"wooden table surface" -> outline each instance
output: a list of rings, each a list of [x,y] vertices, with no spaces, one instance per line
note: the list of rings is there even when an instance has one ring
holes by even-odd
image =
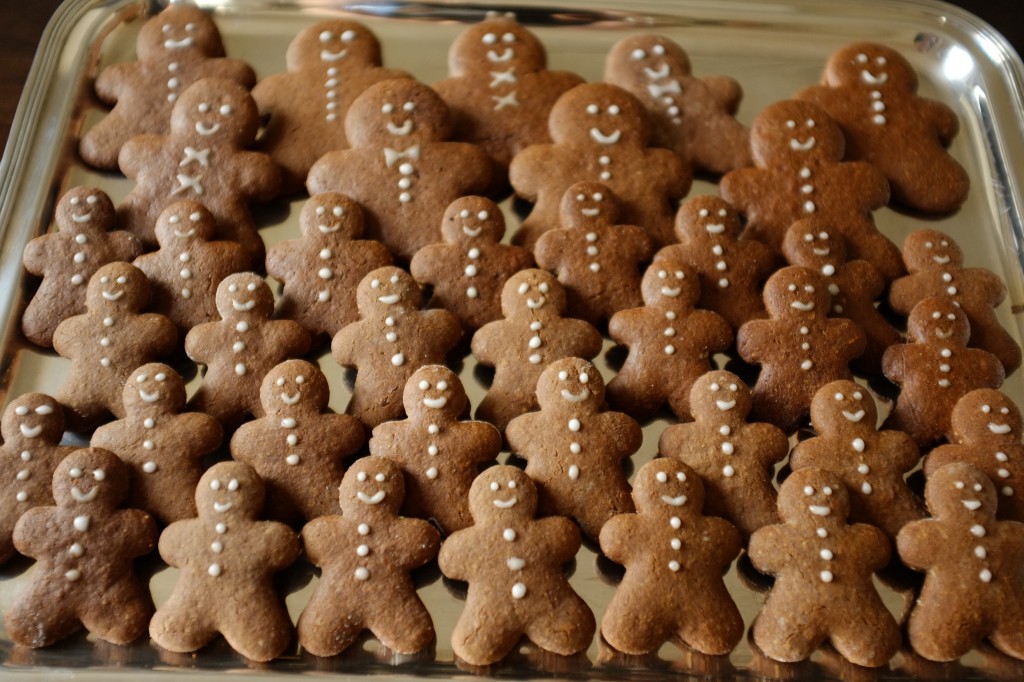
[[[0,0],[0,149],[6,145],[12,120],[34,55],[47,21],[62,0]],[[1004,34],[1020,53],[1024,53],[1024,23],[1020,20],[1017,0],[957,0],[957,4],[984,18]]]

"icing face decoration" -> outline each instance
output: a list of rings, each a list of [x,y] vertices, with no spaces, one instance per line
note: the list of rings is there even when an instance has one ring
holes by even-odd
[[[483,197],[471,196],[460,198],[451,203],[446,210],[442,222],[442,234],[445,241],[454,244],[465,244],[469,246],[479,242],[499,242],[505,231],[505,220],[500,208],[490,200]]]
[[[201,203],[193,201],[183,201],[173,203],[165,209],[158,218],[155,230],[158,241],[164,246],[183,241],[187,243],[196,240],[206,241],[212,239],[215,233],[216,225],[214,217]]]
[[[172,5],[160,14],[161,21],[148,22],[143,26],[137,46],[140,59],[151,59],[163,56],[170,59],[182,58],[183,53],[195,50],[209,57],[224,57],[219,33],[211,19],[202,11],[194,7]]]
[[[379,511],[394,514],[400,506],[404,496],[404,480],[400,469],[392,462],[386,458],[373,456],[359,459],[345,475],[339,490],[340,500],[343,514],[361,516]]]
[[[326,20],[304,29],[289,46],[286,58],[289,71],[299,71],[307,69],[315,69],[324,74],[326,82],[328,76],[333,77],[337,72],[327,72],[331,68],[351,70],[380,65],[380,47],[376,39],[359,24],[342,20]],[[331,87],[331,83],[327,82],[327,87]]]
[[[145,412],[179,412],[185,405],[185,387],[181,377],[170,367],[161,363],[149,363],[135,370],[126,383],[123,392],[126,410],[130,413]]]
[[[940,468],[931,475],[925,493],[927,505],[934,517],[960,519],[963,523],[970,524],[970,532],[980,539],[986,536],[986,531],[981,523],[994,517],[997,506],[997,498],[995,486],[987,476],[975,467],[964,463],[953,463]]]
[[[826,83],[831,86],[857,86],[867,91],[883,93],[894,90],[916,91],[918,83],[916,74],[910,63],[899,53],[886,46],[872,43],[858,43],[850,45],[834,54],[830,59],[825,74]],[[884,108],[877,111],[884,113]]]
[[[233,518],[254,518],[262,510],[264,499],[264,486],[262,481],[252,468],[247,465],[230,461],[216,464],[207,471],[200,480],[196,490],[196,502],[200,517],[217,523],[226,522]]]
[[[523,471],[511,466],[501,465],[488,468],[474,480],[470,490],[470,509],[475,522],[479,524],[492,520],[510,521],[516,518],[532,518],[536,508],[536,490],[533,482]]]
[[[230,511],[234,505],[232,493],[236,492],[241,486],[236,478],[231,478],[223,480],[214,477],[209,483],[211,490],[215,493],[220,493],[223,489],[227,493],[221,498],[225,501],[217,501],[216,496],[213,502],[213,511],[218,514],[223,514]]]
[[[719,235],[724,233],[726,227],[725,223],[729,215],[728,210],[724,207],[712,212],[707,208],[702,208],[698,210],[698,216],[703,225],[704,230],[711,235]]]
[[[849,499],[847,490],[839,478],[821,469],[807,468],[791,474],[780,489],[779,506],[780,514],[785,522],[802,526],[821,527],[845,522],[849,511]]]
[[[604,402],[605,390],[604,382],[597,369],[592,363],[578,358],[562,358],[550,364],[540,376],[537,386],[537,395],[541,408],[583,413],[597,411]]]
[[[251,317],[264,318],[269,317],[273,310],[273,296],[269,287],[263,279],[252,273],[235,273],[225,278],[218,287],[216,297],[217,308],[222,318],[227,319]]]
[[[812,163],[817,160],[836,161],[842,158],[845,142],[838,125],[820,108],[814,104],[789,100],[776,103],[765,109],[755,120],[751,129],[752,149],[759,167],[769,167],[796,159],[806,163]]]
[[[304,360],[288,360],[274,367],[264,379],[261,385],[261,402],[268,415],[307,413],[319,414],[326,408],[329,400],[329,388],[325,377],[317,366]],[[283,421],[282,428],[288,428]]]
[[[550,129],[556,144],[569,143],[584,143],[596,147],[603,153],[610,153],[619,145],[645,145],[649,138],[649,126],[646,114],[638,100],[623,89],[607,83],[592,83],[578,86],[570,90],[557,100],[550,115]]]
[[[328,29],[324,29],[317,35],[321,46],[320,51],[320,60],[327,63],[333,63],[342,60],[348,55],[349,45],[357,39],[357,32],[353,29],[346,29],[339,32],[335,33]]]
[[[42,438],[46,442],[58,442],[63,434],[63,410],[53,398],[41,393],[30,393],[18,397],[10,404],[4,413],[2,424],[2,432],[5,441],[10,442],[14,440]]]
[[[172,110],[171,125],[173,135],[192,139],[194,147],[187,148],[185,152],[188,166],[208,167],[211,163],[206,145],[219,144],[247,145],[255,136],[260,122],[256,106],[246,89],[233,81],[217,78],[208,78],[196,82],[183,92]]]
[[[87,308],[99,310],[121,310],[137,312],[148,302],[150,293],[147,278],[141,271],[128,263],[114,262],[106,265],[99,269],[90,280],[87,289]]]
[[[418,285],[406,271],[398,267],[386,266],[372,271],[366,275],[360,283],[357,290],[357,305],[362,316],[369,317],[389,316],[410,309],[419,309],[421,302],[421,295]]]
[[[423,142],[446,140],[451,132],[450,113],[447,106],[433,90],[424,84],[408,79],[392,79],[379,82],[369,87],[354,101],[346,115],[345,134],[352,146],[377,146],[394,151],[381,157],[385,162],[390,160],[389,168],[398,170],[403,163],[415,164],[420,152],[411,147]],[[397,156],[399,152],[404,155],[401,159]]]
[[[693,414],[702,418],[719,418],[726,421],[743,420],[750,411],[750,399],[748,386],[733,373],[719,370],[706,373],[695,382],[691,390],[691,401]]]
[[[92,187],[79,187],[71,190],[62,196],[55,213],[57,221],[61,228],[76,231],[76,227],[96,226],[101,228],[109,224],[114,215],[114,207],[108,196],[100,190]]]
[[[856,424],[868,429],[874,429],[877,419],[877,412],[874,400],[866,389],[851,381],[841,380],[830,383],[820,391],[820,398],[817,393],[811,405],[812,422],[822,428],[827,424],[833,424],[835,428],[843,428],[843,424]]]
[[[908,320],[908,335],[917,342],[952,346],[966,346],[971,331],[965,314],[951,299],[944,297],[931,297],[925,299],[915,306]]]
[[[613,225],[619,216],[618,201],[612,190],[605,185],[595,182],[579,182],[570,186],[563,195],[561,203],[561,220],[563,228],[585,229]]]
[[[955,270],[961,268],[963,263],[963,254],[957,243],[942,232],[931,230],[919,230],[910,234],[904,242],[904,258],[907,262],[908,269],[912,274],[924,271],[936,271]]]
[[[546,62],[544,51],[538,40],[512,18],[496,18],[487,20],[468,29],[455,40],[449,54],[449,70],[457,76],[473,73],[485,75],[493,88],[502,84],[515,85],[517,75],[543,69]]]
[[[502,311],[506,318],[521,317],[540,319],[560,316],[565,311],[566,301],[564,290],[551,273],[536,268],[521,271],[509,279],[504,286],[501,299]]]
[[[466,409],[468,402],[464,389],[456,374],[443,365],[427,365],[417,370],[410,378],[406,384],[403,396],[406,413],[411,417],[421,415],[424,419],[433,420],[443,417],[458,418]]]
[[[323,240],[328,239],[332,241],[338,238],[356,239],[363,234],[363,215],[361,209],[349,198],[339,193],[325,192],[311,197],[305,204],[300,215],[300,226],[303,236]]]
[[[652,461],[642,467],[636,477],[633,497],[638,509],[641,513],[669,517],[669,522],[673,528],[678,528],[683,518],[697,514],[701,511],[704,501],[704,490],[697,474],[682,462],[669,458],[661,458]]]
[[[124,497],[127,491],[128,477],[126,466],[114,455],[106,450],[87,448],[73,452],[59,464],[54,474],[53,493],[57,504],[62,507],[77,507],[85,505],[92,507],[116,506]],[[84,521],[78,530],[87,530],[88,522]],[[76,528],[79,522],[76,518]]]
[[[692,267],[680,260],[673,258],[658,258],[646,271],[641,284],[643,299],[647,305],[670,308],[679,310],[693,308],[699,297],[699,281],[697,273]]]
[[[727,412],[733,410],[736,406],[736,400],[734,395],[738,389],[738,383],[732,382],[725,385],[713,382],[708,385],[708,389],[714,396],[715,407],[722,412]]]
[[[831,299],[826,279],[811,270],[794,266],[790,266],[779,270],[771,276],[765,286],[765,299],[766,307],[772,316],[781,318],[786,317],[791,318],[798,317],[813,318],[822,316],[815,311],[828,311]]]

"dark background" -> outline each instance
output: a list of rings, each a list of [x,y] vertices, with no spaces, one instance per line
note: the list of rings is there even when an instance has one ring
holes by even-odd
[[[0,0],[0,148],[5,146],[18,101],[37,46],[47,21],[62,0]],[[988,21],[1007,37],[1019,53],[1024,49],[1024,23],[1021,19],[1018,0],[959,0],[954,3],[971,11]]]

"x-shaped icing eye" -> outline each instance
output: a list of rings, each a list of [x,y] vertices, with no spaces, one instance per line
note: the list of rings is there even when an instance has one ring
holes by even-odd
[[[471,214],[471,213],[468,209],[464,209],[460,212],[459,216],[463,219],[468,219]]]
[[[246,289],[250,292],[252,292],[256,291],[257,287],[256,283],[252,282],[247,285]]]
[[[558,376],[561,381],[566,381],[568,378],[568,372],[563,370],[559,372]]]
[[[514,43],[516,39],[514,34],[510,33],[505,33],[502,37],[502,41],[507,44]]]
[[[81,477],[83,472],[80,468],[74,466],[69,472],[69,476],[74,479],[77,479]]]
[[[484,44],[491,45],[496,43],[498,39],[497,35],[493,33],[487,33],[482,37],[482,41]]]
[[[610,115],[617,116],[620,112],[620,108],[614,104],[608,107],[607,111]]]
[[[659,471],[656,475],[656,479],[660,482],[662,483],[666,483],[668,479],[667,473],[663,471]]]
[[[375,477],[375,481],[378,482],[384,482],[386,478],[384,474],[382,473],[377,473]]]
[[[383,105],[381,109],[382,113],[386,114],[390,114],[394,111],[394,107],[391,103],[387,103]]]
[[[586,373],[581,373],[578,375],[578,379],[579,383],[583,384],[587,384],[589,381],[589,375]]]
[[[665,54],[665,49],[663,45],[657,44],[652,47],[652,52],[657,55],[661,56]]]
[[[364,471],[360,471],[357,475],[357,480],[360,482],[365,482],[367,479],[367,475]]]
[[[481,210],[477,215],[477,218],[482,221],[485,221],[489,219],[489,212],[485,210]]]
[[[390,278],[390,282],[393,284],[397,284],[399,281],[399,277],[396,273],[396,275],[394,275]]]
[[[645,59],[647,55],[643,49],[637,48],[631,52],[631,59],[637,61]]]
[[[549,286],[546,282],[542,282],[538,287],[539,291],[542,293],[548,293],[549,291]]]
[[[709,216],[709,213],[707,209],[700,209],[698,212],[698,216],[702,218],[705,218]]]
[[[586,107],[587,114],[595,115],[599,113],[600,109],[597,104],[591,104]]]
[[[856,57],[856,60],[858,63],[865,64],[869,61],[869,59],[867,55],[863,53],[859,53]]]
[[[127,277],[123,276],[119,276],[115,281],[119,284],[125,284],[127,281]]]
[[[418,385],[418,388],[423,391],[427,391],[430,387],[430,382],[426,380],[421,380]]]
[[[198,105],[198,109],[200,113],[208,113],[212,106],[208,103],[204,102]]]
[[[816,492],[814,488],[813,487],[808,485],[803,488],[803,493],[804,491],[805,496],[812,496]]]
[[[412,101],[408,101],[402,105],[404,106],[402,107],[405,112],[411,112],[415,110],[415,105]]]
[[[333,34],[329,31],[324,31],[319,34],[319,38],[320,42],[325,43],[330,42],[333,38]]]
[[[379,288],[380,284],[381,284],[379,280],[375,279],[373,279],[370,284],[371,288],[375,288],[373,289]]]
[[[355,40],[357,36],[356,32],[353,30],[345,30],[341,35],[341,40],[344,42],[351,42]]]
[[[239,484],[237,480],[232,478],[228,484],[227,489],[232,492],[237,490],[239,486]]]
[[[105,471],[101,469],[96,469],[93,473],[94,480],[99,481],[103,481],[105,478]]]

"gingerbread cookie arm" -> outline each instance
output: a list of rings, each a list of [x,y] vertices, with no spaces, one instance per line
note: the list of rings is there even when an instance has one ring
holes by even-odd
[[[456,532],[450,535],[441,546],[438,555],[439,568],[445,576],[454,580],[466,581],[473,577],[473,566],[478,560],[479,555],[478,550],[482,546],[481,539],[482,532],[477,528],[471,527]]]
[[[873,210],[886,205],[890,197],[890,189],[888,181],[885,176],[872,165],[865,162],[847,162],[841,164],[842,174],[841,182],[852,188],[858,188],[861,206],[865,210]]]
[[[475,332],[471,340],[471,352],[480,364],[487,366],[494,367],[503,356],[497,354],[501,351],[500,340],[503,336],[505,328],[511,326],[504,320],[498,320],[485,325]]]
[[[172,523],[161,532],[158,542],[158,552],[161,558],[169,565],[178,568],[184,568],[194,556],[192,545],[192,538],[199,537],[203,534],[201,522],[197,519],[189,519]]]
[[[786,527],[780,524],[760,528],[751,535],[747,551],[748,555],[755,566],[760,571],[774,576],[787,566],[789,558],[788,553],[780,552],[779,548],[787,545],[789,541]]]
[[[529,202],[535,203],[542,188],[547,185],[550,173],[544,171],[557,156],[554,152],[555,145],[547,144],[530,145],[514,157],[509,167],[509,180],[517,195]]]
[[[702,520],[705,526],[703,537],[716,538],[709,551],[708,562],[723,569],[729,566],[739,555],[743,548],[741,535],[736,526],[726,520],[715,517],[706,517]]]
[[[539,267],[556,273],[560,275],[564,257],[569,250],[567,246],[569,231],[565,229],[552,229],[542,234],[535,244],[533,249],[534,259]]]
[[[790,446],[788,437],[780,428],[768,423],[755,423],[747,425],[746,429],[752,440],[758,444],[754,457],[764,469],[768,470],[770,480],[773,468],[790,454]]]
[[[261,537],[255,541],[254,545],[262,548],[265,552],[263,566],[271,572],[277,572],[291,565],[298,558],[300,551],[299,536],[289,527],[282,523],[270,521],[261,521],[257,531]]]
[[[148,165],[153,162],[153,157],[163,157],[163,151],[162,136],[146,134],[131,138],[122,146],[118,155],[118,167],[125,176],[136,180],[136,184],[141,184],[139,176]]]
[[[759,196],[761,184],[764,179],[770,179],[770,175],[759,169],[753,168],[745,168],[731,171],[720,180],[719,190],[721,197],[741,213],[749,216],[754,205],[753,197]]]
[[[579,527],[567,518],[559,516],[554,516],[538,519],[536,523],[539,529],[538,536],[540,540],[538,550],[542,555],[549,557],[553,563],[563,564],[573,559],[581,545],[581,533]]]
[[[926,296],[920,283],[928,276],[924,273],[911,274],[891,282],[888,298],[888,303],[893,310],[901,315],[906,317],[916,304]]]
[[[442,349],[445,354],[459,342],[463,334],[461,325],[457,317],[449,311],[441,309],[434,309],[423,312],[426,338],[430,339],[435,348]]]
[[[617,312],[609,319],[608,328],[609,336],[620,345],[629,346],[639,341],[644,335],[643,330],[638,328],[638,324],[642,318],[643,309],[632,309]]]
[[[955,113],[946,105],[936,101],[920,98],[918,102],[921,108],[920,115],[930,122],[939,138],[940,142],[944,147],[948,147],[959,130],[959,120]]]
[[[29,241],[24,250],[22,260],[24,266],[29,273],[41,277],[46,276],[52,248],[51,243],[57,239],[56,235],[48,234],[33,239]]]
[[[907,347],[907,343],[888,347],[883,355],[882,362],[882,370],[885,377],[897,384],[901,384],[906,380],[907,376],[908,354],[911,349]]]
[[[922,467],[926,479],[931,477],[938,469],[947,464],[969,461],[970,453],[970,448],[960,444],[945,444],[931,450],[925,458]]]
[[[440,544],[440,533],[429,523],[420,519],[402,518],[395,522],[397,528],[391,532],[391,536],[380,544],[380,551],[390,557],[397,569],[404,571],[410,571],[424,565],[437,555]]]
[[[632,549],[636,540],[640,535],[642,526],[637,515],[633,513],[615,515],[602,526],[599,536],[599,543],[601,551],[606,557],[618,564],[624,565],[627,558],[632,555]]]
[[[265,154],[253,152],[239,152],[235,162],[235,167],[239,170],[236,176],[236,191],[240,193],[245,197],[260,201],[270,200],[276,196],[281,182],[281,172],[277,165]]]
[[[577,351],[579,356],[589,360],[595,357],[600,353],[603,346],[603,337],[594,326],[587,322],[582,320],[570,319],[565,319],[567,336],[577,337],[579,344]]]
[[[133,76],[139,71],[139,63],[121,63],[112,65],[102,70],[96,78],[94,84],[94,91],[97,97],[104,103],[108,105],[114,105],[121,97],[123,92],[130,91],[135,87],[133,81],[138,81]]]
[[[203,78],[222,78],[234,81],[251,90],[256,82],[256,75],[251,66],[242,60],[233,58],[218,58],[205,61],[198,67],[196,79]]]
[[[721,352],[729,348],[734,338],[732,328],[725,319],[717,313],[698,309],[693,314],[691,328],[701,329],[703,334],[707,334],[705,347],[712,352]]]
[[[845,267],[846,275],[850,281],[854,282],[863,289],[863,294],[872,300],[877,300],[885,290],[885,278],[877,268],[869,262],[864,260],[854,260],[846,263]]]
[[[623,232],[620,238],[623,253],[622,260],[630,262],[644,263],[650,261],[655,249],[655,245],[648,232],[640,227],[632,225],[623,225],[616,228]]]
[[[83,314],[65,320],[58,325],[53,334],[53,348],[60,356],[71,358],[74,354],[74,350],[80,340],[88,336],[89,322]]]
[[[872,525],[859,523],[851,526],[850,531],[862,553],[858,555],[864,567],[875,571],[887,565],[891,556],[890,543],[889,539],[881,529]]]
[[[925,571],[935,565],[939,557],[946,549],[946,543],[941,529],[933,519],[926,519],[907,523],[898,533],[896,539],[896,546],[899,557],[904,564],[917,571]]]
[[[60,540],[46,530],[55,522],[54,515],[57,507],[49,506],[42,506],[29,509],[19,518],[14,527],[12,538],[13,543],[18,552],[25,556],[38,560],[42,559],[48,556],[57,556],[64,548],[60,546]]]
[[[341,522],[341,516],[323,516],[312,520],[305,524],[301,530],[301,541],[307,560],[317,566],[321,566],[333,562],[335,557],[340,553],[341,549],[337,540],[336,526]]]
[[[151,353],[158,357],[166,357],[174,351],[179,342],[178,327],[166,316],[155,313],[144,313],[139,320],[141,329],[145,330],[145,338],[149,339]]]
[[[849,361],[862,356],[867,346],[867,339],[865,333],[857,323],[844,318],[836,318],[831,321],[835,334],[838,338],[838,344],[842,350],[840,356]]]
[[[743,95],[742,87],[734,78],[722,75],[713,75],[699,79],[704,85],[717,103],[731,115],[735,114]]]
[[[123,542],[119,546],[119,551],[128,557],[135,558],[151,552],[158,542],[158,532],[156,524],[152,516],[146,512],[138,509],[125,509],[117,513],[116,522],[119,527],[117,534]]]
[[[512,451],[521,459],[528,462],[531,454],[531,448],[520,446],[523,444],[531,443],[532,435],[545,428],[545,418],[538,412],[528,412],[512,419],[505,427],[505,439]]]
[[[753,320],[742,325],[736,335],[736,345],[737,353],[747,362],[757,364],[761,362],[767,357],[772,357],[774,345],[771,322],[764,320]]]
[[[607,412],[601,415],[602,419],[607,421],[606,432],[611,436],[610,445],[620,460],[628,458],[639,449],[642,444],[643,438],[642,430],[639,424],[625,413],[615,412]]]

